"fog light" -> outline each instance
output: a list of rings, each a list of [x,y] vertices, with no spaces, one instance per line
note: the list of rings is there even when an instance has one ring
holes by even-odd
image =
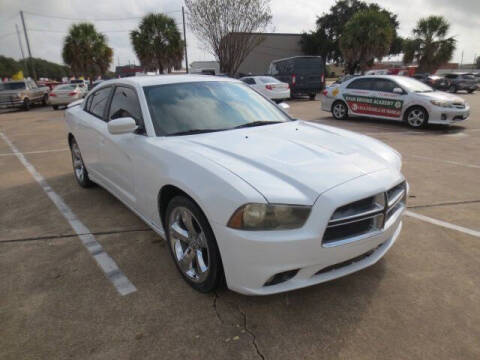
[[[447,115],[443,113],[441,115],[441,120],[447,120]]]
[[[264,285],[265,286],[269,286],[278,284],[289,280],[295,276],[298,273],[299,269],[295,269],[295,270],[286,271],[286,272],[279,273],[271,277]]]

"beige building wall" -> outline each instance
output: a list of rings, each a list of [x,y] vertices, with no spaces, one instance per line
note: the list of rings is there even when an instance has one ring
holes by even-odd
[[[271,61],[294,56],[304,55],[299,42],[301,38],[301,34],[263,33],[256,36],[262,36],[264,39],[247,57],[240,66],[238,73],[246,75],[250,74],[255,75],[265,74],[268,70]]]

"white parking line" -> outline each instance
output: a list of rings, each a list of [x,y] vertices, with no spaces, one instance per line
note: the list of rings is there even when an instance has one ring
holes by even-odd
[[[478,231],[464,227],[453,224],[440,220],[439,220],[432,218],[407,210],[406,212],[405,210],[405,215],[439,226],[471,235],[471,236],[480,237],[480,231]]]
[[[0,132],[0,136],[8,145],[12,151],[34,178],[71,226],[80,239],[82,243],[89,252],[110,281],[121,295],[126,295],[136,291],[137,289],[121,271],[115,262],[105,251],[101,245],[96,239],[89,229],[79,220],[75,214],[62,199],[48,184],[43,176],[29,163],[25,157],[8,138],[4,133]]]
[[[478,165],[462,163],[454,161],[446,160],[440,160],[442,159],[428,157],[416,155],[406,155],[406,157],[412,157],[422,159],[439,162],[450,164],[454,165],[480,169],[480,166]]]
[[[61,149],[42,150],[38,151],[25,152],[22,154],[39,154],[43,153],[60,152],[66,151],[70,150],[67,148],[63,148]],[[0,153],[0,156],[16,156],[17,153],[13,152],[9,152],[11,153]]]

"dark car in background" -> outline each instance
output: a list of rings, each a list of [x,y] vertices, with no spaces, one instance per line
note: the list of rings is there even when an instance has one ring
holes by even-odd
[[[321,92],[325,86],[325,71],[322,57],[318,56],[297,56],[288,58],[280,59],[271,62],[268,73],[268,75],[272,76],[282,82],[289,84],[292,97],[296,96],[305,95],[309,96],[311,100],[315,99],[316,94]]]
[[[442,76],[437,75],[433,75],[426,73],[417,73],[412,76],[412,77],[430,86],[435,89],[439,89],[443,90],[447,86],[446,79]]]
[[[446,90],[450,92],[455,93],[458,91],[463,90],[467,91],[468,93],[472,93],[478,89],[477,78],[473,74],[469,73],[449,73],[444,75],[445,80],[445,84],[439,89]]]

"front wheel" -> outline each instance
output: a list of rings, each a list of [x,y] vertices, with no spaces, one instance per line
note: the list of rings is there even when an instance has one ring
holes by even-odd
[[[83,161],[79,147],[75,139],[73,138],[70,143],[70,147],[71,151],[74,174],[76,180],[81,187],[87,188],[93,186],[94,184],[90,179],[86,168]]]
[[[409,126],[413,128],[417,128],[426,127],[428,120],[428,114],[424,108],[420,107],[414,107],[410,109],[409,109],[405,115],[405,118]]]
[[[185,280],[189,285],[198,291],[206,293],[212,291],[218,287],[223,276],[223,270],[220,256],[217,244],[213,233],[207,219],[199,207],[190,199],[185,196],[177,196],[172,199],[168,205],[166,213],[166,233],[172,257],[178,269]]]
[[[31,108],[31,104],[30,99],[26,98],[25,98],[23,102],[23,106],[24,110],[29,111]]]
[[[48,101],[48,94],[44,94],[43,98],[42,99],[42,105],[45,106],[47,105]]]
[[[341,101],[338,101],[334,103],[332,107],[332,113],[333,117],[337,120],[343,120],[347,118],[348,116],[348,111],[347,107],[345,103]]]
[[[58,110],[58,105],[54,105],[51,107],[55,110]]]
[[[456,93],[457,91],[457,89],[455,85],[451,85],[448,89],[448,92],[452,93]]]

